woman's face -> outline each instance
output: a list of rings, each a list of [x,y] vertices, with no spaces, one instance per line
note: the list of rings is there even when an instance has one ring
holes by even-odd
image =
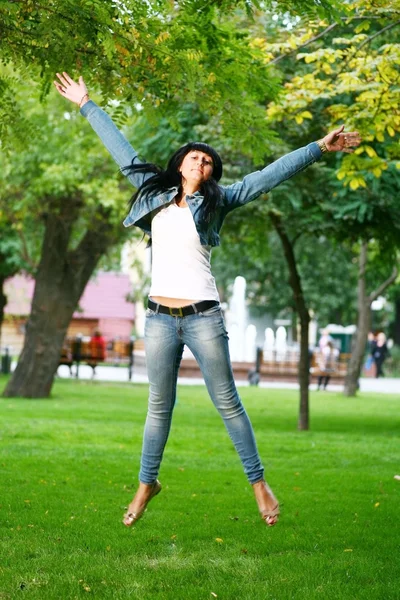
[[[182,162],[179,170],[183,178],[186,182],[196,183],[199,187],[204,181],[206,181],[211,177],[213,170],[213,162],[211,157],[206,153],[196,150],[190,150],[185,156]]]

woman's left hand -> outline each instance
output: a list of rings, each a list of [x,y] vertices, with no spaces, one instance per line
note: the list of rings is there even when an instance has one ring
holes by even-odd
[[[327,150],[331,152],[338,151],[349,153],[353,153],[355,148],[359,146],[362,141],[359,132],[344,132],[344,124],[341,127],[331,132],[323,138],[323,142],[325,143]]]

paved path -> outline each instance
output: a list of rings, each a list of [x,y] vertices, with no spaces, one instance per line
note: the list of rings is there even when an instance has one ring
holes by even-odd
[[[360,387],[361,391],[368,392],[398,394],[400,400],[400,378],[381,378],[377,379],[369,378],[362,378],[360,382]],[[96,374],[94,378],[97,381],[122,382],[128,382],[128,369],[125,367],[99,366],[96,369]],[[297,382],[262,382],[259,387],[265,388],[284,389],[299,389]],[[132,378],[132,383],[148,383],[147,376],[144,367],[137,367]],[[205,383],[202,378],[179,378],[178,383],[182,385],[201,385]],[[92,378],[92,369],[86,365],[79,366],[79,379],[87,380]],[[62,378],[71,378],[69,370],[66,366],[60,366],[58,372],[58,376]],[[343,391],[343,385],[328,385],[328,391]],[[235,382],[240,387],[249,385],[247,381],[239,380]],[[316,384],[311,384],[309,390],[316,390]]]

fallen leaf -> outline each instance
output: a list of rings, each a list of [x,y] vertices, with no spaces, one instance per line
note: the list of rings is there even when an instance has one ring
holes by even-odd
[[[211,592],[211,595],[216,598],[217,596],[218,598],[217,594],[216,594],[213,592]]]
[[[344,552],[351,552],[354,550],[352,549],[345,549]]]
[[[380,505],[379,501],[378,503],[377,501],[374,505],[375,508],[379,507]]]
[[[221,538],[216,538],[215,541],[219,543],[223,543],[223,539]]]

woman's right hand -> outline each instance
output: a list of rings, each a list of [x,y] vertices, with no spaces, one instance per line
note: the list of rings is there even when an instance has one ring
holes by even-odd
[[[54,84],[59,93],[64,97],[81,107],[89,100],[88,92],[82,76],[79,77],[78,83],[72,80],[70,76],[65,72],[61,73],[63,74],[58,73],[56,74],[59,80],[60,81],[55,80]]]

